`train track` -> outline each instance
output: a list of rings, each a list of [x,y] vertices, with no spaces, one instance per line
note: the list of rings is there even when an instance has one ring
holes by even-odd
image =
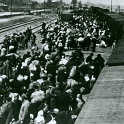
[[[42,20],[48,19],[49,16],[46,17],[45,15],[44,17],[40,17],[36,19],[34,19],[24,23],[24,22],[19,23],[8,26],[1,28],[0,29],[0,33],[2,33],[16,28],[27,25],[28,24],[35,23]],[[54,17],[56,15],[50,15]]]
[[[33,33],[36,33],[40,31],[41,29],[42,24],[41,24],[33,28],[32,29]],[[51,25],[55,22],[57,18],[53,18],[53,19],[47,21],[46,23],[47,25]]]
[[[19,23],[14,25],[10,27],[10,26],[5,27],[1,29],[0,30],[1,37],[0,38],[0,43],[2,43],[5,35],[12,35],[13,33],[24,32],[26,27],[32,26],[31,27],[33,32],[35,33],[39,31],[40,29],[41,31],[41,26],[43,21],[47,21],[46,22],[48,26],[49,24],[55,22],[53,21],[57,19],[57,17],[54,13],[54,15],[49,15],[48,17],[44,17],[36,19],[37,20],[32,20],[26,23]]]

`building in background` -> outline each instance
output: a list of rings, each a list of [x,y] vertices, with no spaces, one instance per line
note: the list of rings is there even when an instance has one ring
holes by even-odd
[[[8,6],[6,4],[0,3],[0,12],[4,11],[8,11]]]

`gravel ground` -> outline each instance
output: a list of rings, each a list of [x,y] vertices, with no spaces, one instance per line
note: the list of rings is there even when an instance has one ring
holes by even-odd
[[[35,22],[37,23],[28,24],[24,26],[19,27],[15,29],[9,30],[11,31],[4,32],[0,34],[1,38],[0,36],[0,42],[2,42],[4,38],[5,35],[12,35],[13,33],[17,33],[22,32],[26,30],[26,28],[31,26],[33,28],[39,25],[43,22],[43,19],[40,19],[42,20]],[[31,16],[18,19],[18,17],[15,17],[17,18],[10,21],[8,20],[6,23],[7,26],[22,22],[27,22],[30,18],[30,20],[36,18],[47,16],[48,15],[42,15],[38,16]],[[50,16],[48,16],[47,19],[44,20],[46,21],[50,19]],[[1,24],[2,25],[4,25],[3,21]]]
[[[31,20],[37,18],[37,16],[31,15],[25,15],[21,16],[18,16],[7,18],[0,19],[0,28],[11,25],[16,24],[22,22],[27,22],[27,20]],[[4,23],[3,24],[3,22],[4,22]]]

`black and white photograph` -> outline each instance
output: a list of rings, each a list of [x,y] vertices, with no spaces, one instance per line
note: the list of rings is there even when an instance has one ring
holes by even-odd
[[[0,124],[124,124],[124,0],[0,0]]]

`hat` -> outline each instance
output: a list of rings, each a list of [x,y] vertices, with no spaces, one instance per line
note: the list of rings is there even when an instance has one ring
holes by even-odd
[[[33,87],[34,89],[38,89],[39,87],[37,83],[33,83]]]
[[[86,35],[89,37],[92,35],[89,33]]]
[[[59,64],[62,65],[60,64],[66,65],[68,61],[65,59],[61,59],[63,60],[60,60]]]
[[[25,61],[26,65],[27,64],[31,61],[31,58],[26,58]]]
[[[82,36],[82,34],[78,34],[78,36]]]
[[[34,60],[33,59],[32,64],[36,66],[39,65],[39,61],[38,60]]]
[[[31,49],[31,50],[35,50],[35,49],[34,45]]]
[[[22,75],[20,75],[17,77],[17,81],[18,81],[22,82],[24,79]]]
[[[27,63],[23,62],[22,63],[21,69],[22,68],[23,68],[27,66]]]
[[[14,79],[9,79],[9,81],[10,83],[14,81]]]
[[[50,55],[48,54],[46,54],[45,57],[46,60],[49,60],[50,59]]]
[[[101,57],[101,54],[98,54],[97,57]]]
[[[38,112],[38,116],[43,116],[44,112],[43,114],[43,110],[41,110]]]
[[[2,77],[0,77],[0,83],[4,82],[3,81]]]
[[[51,113],[53,114],[57,114],[58,116],[59,111],[60,110],[56,108],[52,110]]]
[[[36,71],[37,70],[36,66],[35,66],[32,64],[29,65],[29,70],[32,71]]]
[[[47,77],[53,77],[53,75],[52,74],[48,74]]]
[[[41,85],[43,83],[43,79],[38,79],[37,82],[38,83]]]
[[[28,76],[26,75],[22,78],[25,80],[29,79],[28,78]]]
[[[27,99],[27,95],[23,93],[21,96],[22,99]]]
[[[5,75],[4,75],[0,76],[0,77],[5,80],[6,79],[7,79],[9,78]]]
[[[14,48],[14,46],[9,46],[9,50],[13,50]]]
[[[45,74],[44,72],[40,74],[40,77],[43,78],[47,77],[46,72]]]

